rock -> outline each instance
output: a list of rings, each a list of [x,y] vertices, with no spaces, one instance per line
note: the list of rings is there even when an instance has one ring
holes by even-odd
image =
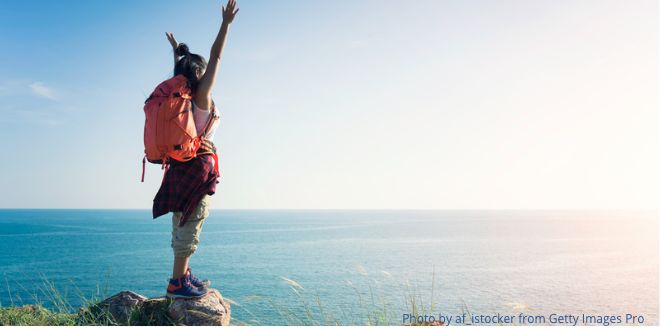
[[[229,325],[230,317],[230,305],[222,297],[219,291],[211,288],[206,295],[198,299],[183,300],[181,299],[174,300],[168,309],[168,313],[171,319],[184,325],[201,326],[224,326]]]
[[[145,325],[150,326],[177,325],[200,326],[204,325],[217,326],[225,326],[230,324],[230,304],[223,299],[219,291],[215,289],[209,289],[208,293],[200,298],[186,299],[172,299],[164,297],[150,299],[130,291],[123,291],[95,305],[91,310],[97,317],[108,315],[118,324],[127,325]]]
[[[132,313],[139,305],[148,300],[146,297],[130,291],[123,291],[103,301],[95,306],[112,317],[116,322],[124,324],[128,323]]]

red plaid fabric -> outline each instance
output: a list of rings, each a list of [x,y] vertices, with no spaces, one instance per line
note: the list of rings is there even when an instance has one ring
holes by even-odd
[[[214,195],[219,176],[213,165],[213,155],[205,154],[207,155],[199,155],[193,159],[187,162],[181,163],[174,162],[166,172],[160,188],[155,197],[152,210],[154,219],[171,212],[183,212],[179,226],[183,226],[205,194]]]

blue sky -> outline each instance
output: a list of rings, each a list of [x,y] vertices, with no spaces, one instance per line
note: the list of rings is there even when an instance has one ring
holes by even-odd
[[[240,12],[230,33],[214,95],[223,117],[215,142],[220,146],[222,179],[213,202],[215,208],[656,208],[658,200],[658,10],[656,1],[564,0],[395,1],[239,0]],[[6,143],[0,169],[0,207],[75,208],[149,208],[163,174],[158,166],[148,166],[145,183],[139,182],[142,151],[143,101],[157,83],[170,77],[173,58],[164,34],[167,30],[206,58],[220,22],[219,1],[4,1],[0,14],[0,37],[5,46],[0,54],[1,138]]]

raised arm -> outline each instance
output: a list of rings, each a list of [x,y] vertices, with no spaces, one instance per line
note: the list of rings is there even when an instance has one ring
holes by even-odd
[[[194,100],[198,107],[205,109],[210,109],[212,101],[211,98],[211,92],[215,84],[217,74],[223,49],[226,42],[229,27],[239,10],[237,7],[236,0],[228,0],[226,7],[224,5],[222,11],[223,21],[217,36],[211,48],[208,66],[204,74],[200,79],[194,98]]]
[[[175,65],[176,65],[178,58],[177,53],[176,55],[176,50],[178,46],[178,42],[177,41],[171,32],[166,32],[166,34],[167,38],[171,45],[173,50],[174,64]]]

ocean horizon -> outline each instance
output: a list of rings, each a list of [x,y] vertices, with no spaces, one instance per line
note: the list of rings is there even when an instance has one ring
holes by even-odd
[[[232,300],[232,320],[252,324],[284,325],[291,323],[291,314],[306,313],[305,305],[320,306],[342,324],[365,324],[373,306],[384,307],[392,324],[400,323],[404,314],[412,312],[409,305],[411,295],[434,309],[435,314],[530,314],[643,315],[646,325],[658,323],[658,216],[654,210],[450,210],[286,209],[213,209],[204,226],[198,251],[192,258],[191,267],[198,276],[210,279],[223,296]],[[163,296],[171,272],[170,215],[153,220],[148,209],[0,209],[0,246],[4,252],[0,260],[4,285],[0,285],[0,302],[3,306],[34,303],[44,298],[41,289],[45,281],[51,282],[76,306],[83,304],[83,297],[108,296],[123,290],[130,290],[149,297]]]

